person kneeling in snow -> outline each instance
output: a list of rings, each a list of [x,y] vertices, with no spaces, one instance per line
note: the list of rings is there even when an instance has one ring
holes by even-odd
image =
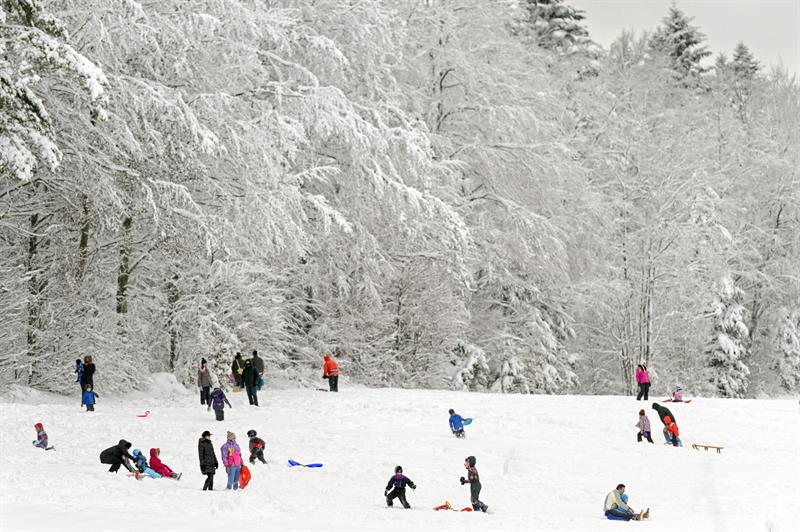
[[[388,508],[393,506],[393,499],[398,498],[404,508],[409,509],[410,505],[407,501],[405,493],[407,493],[405,489],[407,484],[412,490],[416,490],[416,485],[408,477],[404,476],[402,467],[399,464],[395,469],[395,473],[389,480],[385,489],[384,494]]]
[[[449,409],[450,418],[449,419],[449,425],[453,434],[458,438],[465,438],[465,434],[464,430],[463,419],[460,415],[456,414],[453,409]]]
[[[160,455],[160,448],[150,448],[150,460],[151,468],[157,473],[163,476],[180,480],[181,473],[176,473],[168,466],[161,461],[159,457]]]
[[[151,469],[143,453],[138,449],[134,449],[132,453],[134,460],[134,464],[139,473],[142,473],[151,477],[152,478],[160,478],[163,476]],[[135,475],[139,478],[139,475]]]
[[[55,448],[52,446],[48,446],[48,437],[46,433],[43,429],[42,423],[37,423],[33,426],[37,432],[37,440],[35,440],[31,443],[36,447],[41,448],[45,450],[51,450]]]
[[[611,520],[640,520],[644,518],[649,518],[649,508],[644,512],[635,513],[622,498],[625,488],[625,484],[618,484],[616,488],[609,493],[606,497],[604,507],[604,513],[607,518]]]

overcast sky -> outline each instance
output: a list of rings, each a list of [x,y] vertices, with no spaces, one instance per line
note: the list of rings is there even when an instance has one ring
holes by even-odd
[[[800,73],[800,0],[677,0],[676,5],[689,16],[694,17],[693,23],[707,36],[707,44],[715,56],[722,51],[730,58],[737,42],[742,41],[752,50],[758,60],[767,68],[782,64],[792,73]],[[592,38],[607,48],[623,29],[653,30],[667,13],[672,0],[567,0],[567,3],[584,10],[587,17],[586,22]]]

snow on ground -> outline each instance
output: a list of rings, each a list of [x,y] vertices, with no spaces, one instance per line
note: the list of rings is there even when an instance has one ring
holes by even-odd
[[[653,434],[657,444],[635,443],[637,412],[644,405],[655,429],[662,426],[651,407],[628,397],[498,395],[422,390],[368,389],[342,386],[339,394],[297,389],[261,392],[261,408],[249,407],[244,393],[228,394],[234,407],[220,423],[199,404],[198,394],[163,384],[157,393],[99,398],[95,414],[81,411],[78,397],[64,398],[16,388],[5,395],[0,407],[0,531],[225,530],[553,530],[598,531],[634,528],[651,531],[795,531],[800,495],[800,412],[796,400],[739,400],[697,399],[691,404],[668,405],[677,417],[686,448],[665,447],[660,433]],[[252,482],[245,491],[226,492],[224,469],[215,476],[215,492],[203,492],[197,456],[199,433],[209,428],[216,450],[224,442],[226,430],[234,431],[244,449],[250,427],[266,440],[268,464],[252,466]],[[99,452],[124,437],[147,454],[150,447],[161,447],[163,461],[184,474],[181,481],[148,479],[137,482],[123,470],[113,475],[99,461]],[[448,500],[460,508],[469,504],[469,489],[459,484],[465,456],[475,454],[483,485],[482,500],[490,506],[489,514],[434,512],[431,508]],[[608,522],[601,513],[605,495],[619,482],[626,483],[633,508],[651,507],[652,520],[640,523]],[[408,492],[412,510],[384,507],[383,490],[397,463],[419,488]],[[448,409],[476,418],[465,441],[452,438],[447,427]],[[45,452],[31,446],[37,421],[42,421],[56,451]],[[725,446],[722,454],[690,449],[691,441]],[[289,468],[289,459],[325,463],[322,469]],[[145,420],[135,416],[146,409],[152,412]]]

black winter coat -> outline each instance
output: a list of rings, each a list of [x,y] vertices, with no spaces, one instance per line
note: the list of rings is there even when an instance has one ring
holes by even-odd
[[[673,422],[677,422],[674,416],[671,411],[667,408],[658,404],[659,403],[653,403],[652,408],[656,410],[662,422],[666,425],[664,422],[664,418],[669,415]]]
[[[258,355],[254,355],[251,359],[252,364],[253,366],[259,374],[263,374],[265,368],[263,359],[261,359]]]
[[[213,445],[211,441],[201,438],[198,444],[198,450],[201,473],[206,474],[210,474],[214,473],[218,466],[218,461],[216,457]]]
[[[257,386],[259,379],[259,375],[256,369],[252,365],[245,368],[242,376],[244,384],[248,386]]]
[[[122,438],[117,445],[108,448],[101,452],[100,457],[100,462],[106,464],[122,463],[124,458],[135,461],[135,458],[128,453],[128,449],[133,445]]]
[[[94,387],[93,382],[93,376],[95,372],[96,368],[94,363],[87,364],[89,365],[84,364],[83,368],[83,372],[81,376],[81,384],[85,387],[87,385]]]

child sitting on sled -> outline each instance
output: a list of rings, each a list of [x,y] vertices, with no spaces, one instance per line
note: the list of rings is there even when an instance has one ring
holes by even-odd
[[[159,457],[160,455],[160,448],[150,448],[150,464],[152,469],[157,473],[163,476],[180,480],[182,473],[176,473],[168,466],[161,461]]]
[[[135,460],[134,464],[138,472],[146,475],[152,478],[160,478],[163,476],[151,469],[143,453],[138,449],[133,449],[132,455]],[[134,475],[138,478],[137,479],[141,477],[138,475]]]
[[[37,439],[32,442],[33,446],[46,450],[51,450],[55,448],[52,446],[48,446],[48,437],[46,433],[43,429],[42,423],[37,423],[33,426],[37,432]]]
[[[683,390],[681,386],[677,385],[675,389],[672,393],[672,402],[684,402]]]

